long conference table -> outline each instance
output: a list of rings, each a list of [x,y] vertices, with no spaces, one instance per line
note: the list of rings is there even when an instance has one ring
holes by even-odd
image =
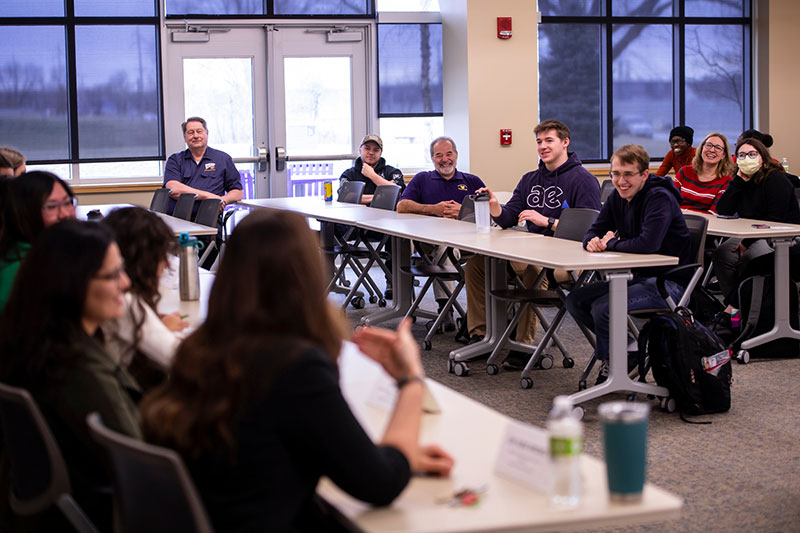
[[[325,222],[347,224],[392,235],[394,301],[392,307],[370,314],[362,319],[363,324],[373,324],[403,316],[410,307],[413,295],[412,277],[402,272],[402,267],[410,263],[410,241],[415,240],[467,250],[491,258],[487,272],[487,335],[483,342],[452,353],[448,365],[465,361],[492,350],[504,329],[504,304],[488,296],[491,289],[505,287],[505,270],[499,267],[502,261],[510,260],[562,270],[595,270],[604,272],[609,283],[610,303],[610,373],[606,382],[571,395],[574,405],[621,390],[667,398],[667,388],[632,380],[627,371],[627,283],[632,277],[631,268],[651,266],[677,265],[677,257],[649,254],[630,254],[614,252],[592,253],[583,250],[581,243],[513,231],[506,231],[493,226],[488,233],[478,233],[474,224],[451,219],[399,213],[346,203],[325,202],[318,198],[276,198],[243,201],[242,206],[288,210]]]
[[[352,498],[327,479],[321,480],[316,492],[340,513],[347,524],[366,532],[382,533],[397,532],[418,533],[564,531],[676,519],[684,502],[679,497],[647,482],[641,502],[624,504],[610,502],[608,495],[604,463],[586,454],[582,459],[583,490],[580,505],[568,510],[551,507],[544,493],[497,473],[495,467],[507,428],[517,422],[430,379],[426,379],[426,386],[441,412],[424,414],[421,426],[420,442],[440,444],[453,455],[456,465],[448,478],[414,476],[403,493],[388,507],[376,508]],[[394,383],[378,365],[359,352],[352,343],[346,342],[339,359],[340,386],[351,409],[368,434],[377,442],[386,427],[393,403]],[[159,311],[167,313],[180,309],[194,328],[205,318],[207,301],[215,275],[201,271],[200,300],[187,302],[179,300],[177,286],[162,287]],[[453,506],[441,500],[464,488],[485,489],[477,506]]]
[[[217,231],[216,227],[207,226],[171,216],[163,213],[155,213],[168,225],[175,235],[183,233],[187,233],[192,236],[201,236],[216,235]],[[77,218],[85,220],[90,211],[98,210],[104,216],[116,209],[128,207],[135,207],[131,204],[96,204],[94,205],[80,205],[76,207],[76,214]]]

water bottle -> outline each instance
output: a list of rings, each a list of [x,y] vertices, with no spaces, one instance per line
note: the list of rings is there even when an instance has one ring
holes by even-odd
[[[574,413],[571,399],[567,396],[557,396],[554,400],[552,409],[548,417],[547,428],[549,434],[552,471],[552,484],[550,490],[550,501],[553,506],[568,507],[576,506],[579,502],[582,489],[582,481],[580,465],[580,458],[583,448],[583,430],[582,423]]]
[[[483,192],[474,196],[475,218],[476,226],[478,233],[488,233],[490,230],[490,198],[488,193]]]
[[[198,250],[201,246],[196,238],[190,237],[188,233],[181,233],[179,237],[180,252],[179,253],[179,285],[180,297],[182,301],[187,301],[198,300],[200,295],[199,278]]]
[[[781,160],[781,164],[785,172],[787,173],[789,172],[789,168],[788,159],[785,157],[784,156]]]

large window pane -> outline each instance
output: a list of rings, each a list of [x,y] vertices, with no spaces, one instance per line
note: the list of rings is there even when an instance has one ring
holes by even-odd
[[[291,155],[327,155],[352,153],[353,147],[352,136],[351,57],[310,57],[290,58],[286,57],[284,62],[285,109],[286,131],[286,150]]]
[[[39,26],[6,26],[0,34],[0,145],[14,147],[25,155],[28,160],[67,159],[69,154],[68,107],[66,74],[65,33],[64,27]]]
[[[79,165],[80,173],[80,179],[107,179],[130,178],[152,178],[162,176],[161,161],[136,161],[134,162],[92,163],[86,163]]]
[[[166,11],[167,15],[201,14],[218,15],[246,15],[250,14],[257,15],[264,15],[264,2],[261,0],[237,0],[233,1],[227,0],[166,0]]]
[[[739,17],[743,16],[744,6],[743,0],[685,0],[685,15],[688,17]]]
[[[78,84],[79,140],[80,158],[92,158],[139,157],[160,155],[159,100],[157,79],[156,30],[153,26],[77,26],[76,31],[76,68]]]
[[[571,148],[583,160],[604,158],[602,143],[602,119],[603,93],[601,69],[602,27],[597,24],[542,24],[539,33],[539,106],[540,120],[555,119],[566,123],[571,131]]]
[[[39,17],[64,16],[64,0],[7,0],[0,3],[0,7],[3,17]]]
[[[107,0],[74,0],[75,16],[152,16],[156,15],[155,6],[154,0],[116,0],[112,3]]]
[[[543,16],[597,16],[602,15],[603,2],[598,0],[539,0],[538,4],[538,8]]]
[[[388,164],[399,168],[408,173],[409,169],[427,169],[432,168],[429,149],[430,142],[435,138],[444,134],[443,117],[388,117],[380,119],[380,135],[384,143],[384,149],[382,155]]]
[[[669,132],[673,126],[672,61],[672,25],[613,25],[613,82],[614,148],[627,144],[638,144],[643,146],[652,157],[662,157]]]
[[[701,139],[707,132],[716,131],[724,134],[733,142],[744,129],[745,115],[743,80],[742,76],[744,31],[742,26],[708,25],[687,25],[685,50],[686,64],[686,123],[692,126]]]
[[[379,88],[380,114],[403,114],[442,113],[442,30],[440,24],[380,24],[378,28]]]
[[[233,157],[245,157],[252,156],[254,143],[253,72],[252,58],[188,58],[183,60],[185,117],[199,116],[207,120],[209,132],[209,145],[224,151]],[[180,124],[165,125],[172,136],[179,128]]]
[[[662,0],[612,0],[612,15],[617,16],[643,16],[647,17],[660,16],[673,16],[673,2]]]
[[[369,7],[370,3],[368,0],[274,0],[274,6],[275,14],[290,15],[308,15],[319,14],[324,15],[328,14],[335,15],[364,15],[370,13]]]
[[[399,12],[439,12],[440,8],[438,0],[376,0],[376,11]]]

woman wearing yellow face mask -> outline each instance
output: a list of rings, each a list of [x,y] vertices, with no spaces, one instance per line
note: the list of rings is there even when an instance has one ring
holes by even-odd
[[[772,159],[766,146],[758,140],[750,138],[739,140],[734,151],[738,171],[725,192],[718,202],[716,211],[721,215],[733,215],[738,213],[739,217],[773,222],[800,223],[800,212],[793,185],[780,164]],[[738,278],[750,258],[772,250],[764,239],[728,239],[714,252],[714,266],[723,294],[727,296],[735,289]]]

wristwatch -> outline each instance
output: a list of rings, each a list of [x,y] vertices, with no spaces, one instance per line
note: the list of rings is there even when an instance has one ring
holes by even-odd
[[[547,219],[548,224],[546,228],[547,231],[551,231],[553,226],[556,221],[556,219],[552,216]]]

